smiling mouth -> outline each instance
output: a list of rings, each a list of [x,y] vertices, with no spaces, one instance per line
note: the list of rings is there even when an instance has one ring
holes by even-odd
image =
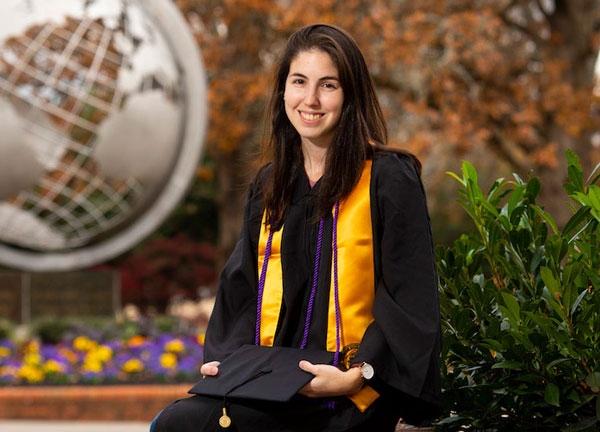
[[[323,114],[318,113],[316,114],[312,114],[299,111],[300,114],[302,118],[308,121],[313,121],[318,119],[325,115]]]

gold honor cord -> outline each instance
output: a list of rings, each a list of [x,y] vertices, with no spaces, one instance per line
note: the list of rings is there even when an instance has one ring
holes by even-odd
[[[372,310],[375,295],[374,278],[373,238],[371,214],[370,189],[372,161],[366,161],[357,185],[346,199],[340,202],[337,226],[338,288],[340,318],[341,346],[360,343],[367,328],[374,320]],[[333,275],[331,279],[328,313],[327,340],[327,351],[336,351],[336,319]],[[365,411],[380,395],[368,385],[349,397],[361,412]]]
[[[374,300],[374,267],[370,196],[371,161],[366,161],[360,180],[349,196],[345,200],[340,202],[337,232],[338,278],[341,342],[342,347],[354,343],[360,343],[366,329],[374,319],[371,313]],[[336,319],[333,275],[331,279],[328,314],[327,339],[327,351],[336,351]],[[332,261],[332,276],[333,274],[333,259]]]

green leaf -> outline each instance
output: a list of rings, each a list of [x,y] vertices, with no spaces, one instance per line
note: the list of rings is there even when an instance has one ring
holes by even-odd
[[[559,231],[555,222],[553,218],[551,217],[549,213],[547,213],[538,206],[534,205],[532,206],[536,213],[549,224],[553,231],[556,236],[559,232]]]
[[[578,165],[580,164],[580,160],[578,156],[573,150],[569,149],[567,149],[565,153],[567,158],[567,161],[569,165]]]
[[[584,289],[579,295],[575,301],[571,309],[570,314],[573,315],[573,314],[579,305],[580,303],[588,292],[588,290],[589,289],[585,288]]]
[[[568,176],[570,181],[577,191],[584,192],[584,188],[583,177],[582,169],[579,161],[579,157],[573,152],[571,150],[567,150],[568,170]]]
[[[581,222],[586,220],[589,213],[591,209],[588,207],[583,207],[578,209],[576,213],[572,216],[566,224],[563,230],[563,233],[568,233],[577,228]]]
[[[546,369],[547,371],[551,371],[553,367],[559,364],[570,361],[574,361],[573,360],[572,358],[560,358],[551,362],[546,365]]]
[[[520,309],[519,304],[515,297],[508,293],[502,291],[502,296],[507,307],[509,312],[510,317],[514,322],[519,323],[520,321]]]
[[[548,267],[542,266],[540,269],[540,274],[544,283],[551,293],[553,294],[557,292],[561,293],[560,284],[555,278],[552,271]]]
[[[464,180],[459,177],[454,173],[449,171],[446,171],[445,174],[449,175],[454,178],[464,186],[466,186],[466,184]]]
[[[545,248],[543,247],[539,247],[535,252],[530,261],[530,265],[529,269],[530,273],[535,273],[535,272],[541,263],[544,256]]]
[[[581,403],[581,400],[578,393],[574,390],[571,390],[568,395],[566,399],[571,400],[576,403]]]
[[[589,184],[593,184],[600,176],[600,174],[594,178],[592,180],[592,177],[594,177],[595,173],[600,170],[600,163],[598,163],[595,167],[591,173],[588,177],[587,182]]]
[[[492,349],[497,352],[501,352],[505,349],[501,342],[497,340],[487,338],[489,339],[483,339],[482,343],[480,345],[489,349]]]
[[[585,206],[591,206],[591,202],[587,194],[578,191],[572,194],[571,197],[572,198],[577,201],[580,205]]]
[[[548,404],[553,405],[557,407],[560,407],[559,396],[559,391],[558,387],[554,384],[553,383],[549,383],[546,387],[544,395],[544,399]]]
[[[590,202],[592,207],[597,210],[600,210],[600,187],[596,186],[597,185],[593,185],[589,187],[588,194],[589,200]]]
[[[585,383],[595,392],[600,392],[600,372],[594,372],[590,374],[585,378]]]
[[[436,425],[443,425],[450,424],[454,423],[458,421],[461,421],[465,418],[457,415],[452,415],[449,417],[447,417],[436,423]]]
[[[495,203],[496,197],[497,199],[496,195],[502,190],[505,185],[504,183],[503,185],[504,178],[498,178],[492,185],[489,189],[487,195],[487,199],[491,202]]]
[[[570,183],[565,183],[561,186],[563,186],[563,188],[567,193],[567,195],[571,196],[576,192],[576,188]]]
[[[576,288],[571,284],[567,284],[563,283],[562,303],[564,307],[569,312],[576,299],[577,292]]]
[[[557,301],[554,296],[554,294],[550,293],[550,292],[547,287],[544,287],[543,292],[545,300],[549,303],[552,308],[559,316],[563,321],[567,321],[567,317],[564,312],[560,305]]]
[[[534,177],[529,180],[526,190],[531,200],[532,201],[536,201],[535,200],[538,195],[541,188],[541,184],[538,178]]]
[[[509,217],[520,200],[524,192],[524,190],[522,186],[520,186],[515,189],[514,190],[509,199],[507,212]]]
[[[594,219],[590,219],[577,233],[574,234],[568,242],[568,244],[570,244],[574,241],[578,239],[580,234],[588,228],[588,226],[593,226]],[[589,230],[593,232],[593,228]],[[590,210],[590,214],[591,212],[593,210]]]
[[[493,215],[497,218],[499,217],[499,214],[497,210],[491,203],[484,199],[482,202],[483,206]]]
[[[510,231],[512,227],[510,220],[509,220],[505,214],[501,214],[499,217],[499,219],[505,231]],[[505,213],[506,206],[504,206],[502,210]]]
[[[517,186],[518,185],[525,185],[525,183],[520,177],[517,173],[513,173],[513,177],[515,178]]]
[[[463,177],[466,183],[470,180],[476,185],[478,182],[477,173],[473,165],[467,161],[463,160],[462,167]]]
[[[496,363],[492,366],[492,369],[505,369],[518,370],[522,368],[523,366],[522,362],[511,360],[506,360],[508,361],[503,361]]]

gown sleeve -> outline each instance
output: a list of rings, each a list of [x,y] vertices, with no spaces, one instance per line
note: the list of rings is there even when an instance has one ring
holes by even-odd
[[[390,154],[374,160],[371,190],[374,233],[374,247],[376,290],[373,308],[374,321],[367,329],[353,362],[366,362],[374,366],[375,376],[368,383],[381,394],[389,394],[397,399],[404,407],[402,418],[410,423],[416,424],[425,419],[436,418],[441,398],[439,357],[441,338],[437,275],[431,230],[424,188],[410,159],[405,155]]]
[[[257,185],[264,172],[263,168],[250,185],[245,202],[243,226],[240,237],[232,254],[223,269],[220,279],[214,308],[210,318],[206,333],[204,348],[204,361],[221,361],[231,353],[244,344],[250,344],[254,342],[257,300],[257,245],[262,213],[262,206]]]

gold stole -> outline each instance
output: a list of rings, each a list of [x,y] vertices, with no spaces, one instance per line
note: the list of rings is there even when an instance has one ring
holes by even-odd
[[[366,329],[374,319],[371,313],[375,294],[374,281],[373,239],[371,217],[370,195],[371,161],[366,161],[361,177],[357,185],[346,199],[340,203],[337,226],[338,284],[340,319],[340,349],[349,344],[360,343]],[[273,234],[270,257],[266,275],[261,312],[260,344],[272,347],[278,322],[283,292],[283,283],[281,249],[282,228]],[[336,320],[332,255],[332,272],[329,301],[326,349],[333,352],[336,350]],[[362,412],[379,397],[378,393],[366,384],[359,392],[348,396]],[[258,249],[258,274],[262,268],[269,232],[265,224],[265,214],[263,214]]]

